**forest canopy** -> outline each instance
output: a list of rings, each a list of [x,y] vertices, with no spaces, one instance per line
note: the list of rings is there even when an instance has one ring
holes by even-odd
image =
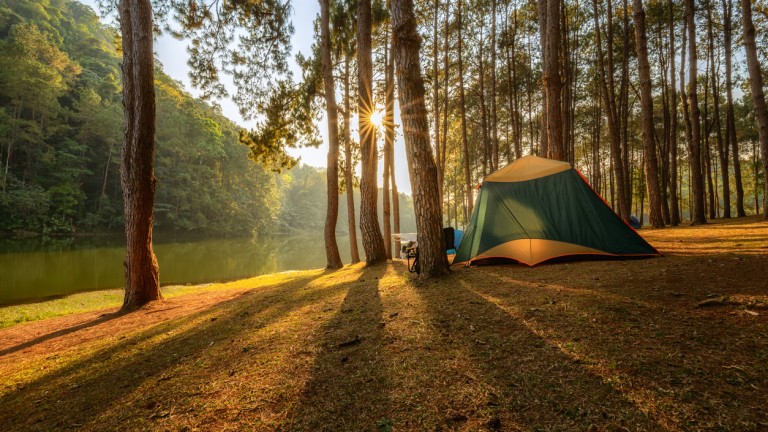
[[[101,23],[92,9],[73,0],[36,0],[17,3],[0,2],[0,148],[2,155],[0,178],[0,232],[28,232],[59,233],[121,231],[124,217],[119,172],[123,125],[117,30]],[[155,173],[158,182],[154,224],[159,231],[236,235],[322,228],[325,215],[325,170],[302,166],[276,174],[249,159],[250,149],[241,143],[242,128],[225,117],[219,108],[189,94],[180,83],[164,73],[159,62],[156,68],[157,122]],[[402,194],[403,228],[414,230],[410,199]],[[346,212],[346,202],[342,202],[340,211]]]

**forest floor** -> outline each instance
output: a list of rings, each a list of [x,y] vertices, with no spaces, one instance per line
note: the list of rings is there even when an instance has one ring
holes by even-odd
[[[128,315],[117,315],[112,308],[17,325],[0,330],[0,430],[298,430],[302,431],[415,430],[556,430],[597,431],[768,430],[768,223],[751,218],[702,226],[640,231],[665,256],[643,260],[583,261],[527,267],[512,265],[469,268],[455,267],[452,276],[430,283],[411,279],[402,262],[370,267],[355,264],[338,271],[292,272],[224,284],[219,289],[173,297]]]

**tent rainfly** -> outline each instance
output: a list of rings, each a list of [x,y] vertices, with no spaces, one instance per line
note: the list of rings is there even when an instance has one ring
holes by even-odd
[[[658,251],[650,245],[627,224],[620,219],[579,173],[569,163],[532,156],[526,156],[485,177],[472,215],[453,263],[470,263],[486,259],[507,258],[532,266],[554,258],[576,255],[609,256],[659,256]]]

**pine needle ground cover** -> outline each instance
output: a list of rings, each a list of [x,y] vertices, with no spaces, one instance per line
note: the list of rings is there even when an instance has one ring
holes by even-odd
[[[255,430],[346,431],[369,430],[580,430],[605,431],[768,430],[768,242],[768,224],[753,219],[737,222],[717,222],[706,226],[640,231],[665,257],[644,260],[567,262],[530,268],[514,265],[469,268],[455,267],[452,276],[433,282],[412,281],[402,263],[366,268],[357,264],[338,271],[295,272],[239,281],[173,297],[129,315],[114,315],[115,307],[16,325],[0,330],[0,430]]]

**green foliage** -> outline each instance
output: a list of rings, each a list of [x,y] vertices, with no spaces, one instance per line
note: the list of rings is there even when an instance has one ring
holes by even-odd
[[[69,0],[41,0],[8,6],[0,0],[0,122],[3,190],[0,194],[0,231],[66,232],[120,229],[122,222],[122,196],[119,177],[120,150],[123,117],[120,101],[120,75],[114,30],[102,25],[90,8]],[[240,129],[217,110],[185,92],[180,84],[158,70],[156,75],[157,117],[156,175],[157,179],[156,226],[162,230],[234,234],[265,230],[270,226],[280,205],[280,195],[274,176],[246,159],[247,149],[238,143]]]
[[[119,61],[115,31],[101,24],[91,9],[72,0],[36,0],[21,2],[0,1],[0,186],[0,232],[27,231],[41,232],[114,231],[122,229],[123,207],[119,173],[123,123]],[[284,153],[286,148],[319,144],[316,123],[318,112],[318,66],[313,59],[299,59],[304,75],[300,86],[285,80],[275,84],[275,91],[259,105],[262,114],[254,131],[245,131],[223,116],[219,109],[193,97],[158,67],[156,74],[157,131],[156,136],[155,171],[157,182],[154,224],[158,230],[230,235],[284,231],[322,229],[325,215],[325,171],[301,166],[286,172],[299,162]],[[405,228],[413,218],[406,196],[400,198]]]

